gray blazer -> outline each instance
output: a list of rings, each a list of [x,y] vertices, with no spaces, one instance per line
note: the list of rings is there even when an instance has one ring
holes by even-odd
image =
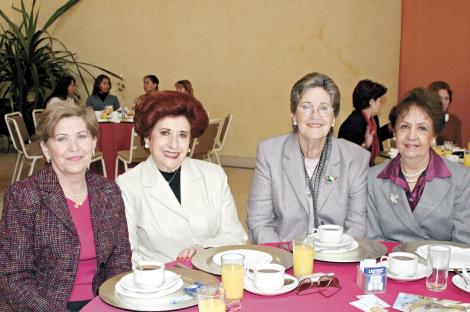
[[[255,243],[285,241],[304,236],[308,231],[308,213],[309,209],[307,197],[308,189],[305,180],[303,163],[297,134],[292,133],[287,135],[269,139],[260,143],[258,147],[256,165],[248,202],[248,217],[247,221],[251,236]],[[326,182],[325,178],[321,178],[318,207],[318,217],[321,224],[336,224],[344,226],[346,233],[359,237],[364,237],[366,233],[366,203],[367,199],[366,178],[370,155],[366,150],[355,144],[342,139],[333,138],[330,159],[325,170],[325,176],[337,177],[335,182]]]
[[[435,178],[431,181],[426,183],[423,193],[413,213],[412,213],[404,190],[389,179],[377,178],[378,174],[384,169],[388,162],[370,169],[367,180],[368,188],[368,210],[367,235],[370,239],[405,242],[415,240],[438,240],[453,241],[470,244],[470,170],[460,165],[444,160],[446,165],[451,173],[451,177],[441,178]]]
[[[110,94],[106,97],[104,102],[96,95],[89,96],[86,101],[86,106],[88,106],[92,107],[94,111],[99,111],[104,110],[106,105],[107,106],[109,105],[113,106],[113,110],[116,110],[120,108],[120,104],[118,98],[115,96]]]

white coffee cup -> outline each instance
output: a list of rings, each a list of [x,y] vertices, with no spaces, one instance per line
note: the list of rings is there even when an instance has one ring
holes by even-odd
[[[389,272],[393,274],[393,275],[405,277],[406,276],[413,276],[417,273],[418,257],[416,254],[404,252],[393,252],[386,256],[381,257],[380,262],[382,263],[386,260],[388,261],[387,265]]]
[[[270,263],[268,264],[261,264],[257,265],[254,269],[248,269],[247,267],[246,273],[247,277],[253,280],[255,287],[263,291],[276,291],[280,289],[284,286],[284,281],[285,267],[278,264]]]
[[[318,238],[321,243],[333,243],[331,244],[339,243],[342,241],[343,235],[343,227],[339,225],[330,224],[326,224],[318,227],[317,231],[318,235]]]
[[[164,263],[159,262],[155,261],[147,261],[139,263],[133,270],[133,277],[134,283],[137,287],[144,288],[151,288],[160,286],[164,281],[164,277],[165,267]]]
[[[118,121],[120,118],[120,113],[116,111],[113,111],[111,114],[111,120],[114,121]]]

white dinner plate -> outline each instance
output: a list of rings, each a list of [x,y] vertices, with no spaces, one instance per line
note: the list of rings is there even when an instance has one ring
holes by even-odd
[[[246,276],[244,278],[244,289],[251,293],[264,296],[274,296],[284,294],[289,292],[295,289],[299,283],[297,279],[293,276],[288,274],[284,274],[284,279],[289,279],[293,281],[292,283],[288,285],[284,285],[281,289],[274,291],[264,291],[259,289],[254,285],[254,281]]]
[[[140,293],[127,290],[122,287],[120,282],[116,282],[115,288],[116,292],[120,294],[121,295],[132,298],[145,299],[151,299],[163,297],[167,295],[171,294],[177,291],[182,287],[184,283],[182,279],[179,276],[177,281],[172,287],[164,289],[163,290],[151,293]]]
[[[222,255],[232,253],[237,253],[241,254],[245,256],[244,262],[244,266],[247,267],[254,268],[258,264],[263,264],[272,263],[273,257],[268,253],[256,250],[244,249],[239,249],[237,250],[230,250],[217,253],[213,257],[213,262],[220,266],[221,264],[221,259]]]
[[[122,277],[120,281],[118,282],[123,289],[127,290],[132,292],[145,294],[149,293],[153,293],[167,289],[174,286],[178,281],[179,277],[176,273],[166,270],[165,269],[164,276],[164,282],[160,286],[149,288],[140,288],[134,284],[134,274],[130,273]]]
[[[387,277],[390,279],[398,281],[414,281],[425,278],[428,274],[428,271],[427,266],[420,263],[418,263],[417,266],[417,271],[415,275],[411,276],[398,276],[387,270]]]
[[[325,243],[320,241],[318,233],[316,233],[312,235],[315,239],[315,247],[322,248],[342,248],[350,246],[353,243],[354,239],[353,237],[347,234],[343,234],[343,236],[341,242],[337,243]]]
[[[336,247],[332,248],[333,247],[322,248],[318,247],[316,243],[315,245],[315,251],[318,252],[328,254],[338,254],[348,252],[354,250],[359,247],[359,243],[357,241],[353,240],[353,241],[349,246],[343,247],[339,247],[341,248]]]
[[[462,276],[455,274],[452,279],[452,283],[458,288],[468,293],[470,293],[470,287],[466,287],[465,281],[464,280]]]
[[[455,246],[449,246],[451,249],[451,253],[449,266],[449,270],[457,269],[461,269],[464,265],[468,264],[468,259],[470,259],[470,248],[463,248]],[[425,259],[427,259],[427,250],[429,245],[422,245],[417,248],[416,253],[421,257]]]

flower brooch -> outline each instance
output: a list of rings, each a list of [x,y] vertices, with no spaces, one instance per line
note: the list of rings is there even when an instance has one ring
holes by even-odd
[[[390,197],[390,201],[395,205],[399,204],[398,203],[398,198],[399,198],[398,194],[391,193]]]
[[[337,178],[337,176],[332,176],[326,175],[325,178],[326,183],[329,184],[334,184],[336,182]]]

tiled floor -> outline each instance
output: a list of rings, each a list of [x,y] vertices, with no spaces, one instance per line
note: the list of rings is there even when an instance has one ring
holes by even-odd
[[[225,171],[228,177],[228,181],[236,204],[240,220],[246,230],[246,205],[253,172],[253,169],[244,169],[229,167],[224,167]],[[16,153],[11,152],[9,153],[0,153],[0,216],[3,209],[3,194],[4,190],[10,183],[16,159]],[[25,175],[29,167],[25,165],[23,176]]]

